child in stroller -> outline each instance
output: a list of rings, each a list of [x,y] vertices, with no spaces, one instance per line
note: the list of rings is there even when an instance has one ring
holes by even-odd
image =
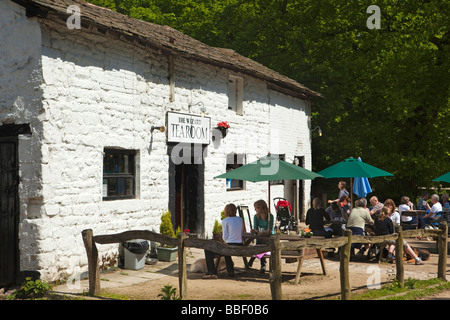
[[[292,211],[291,204],[284,198],[278,197],[273,199],[275,207],[277,214],[276,218],[277,220],[276,226],[282,231],[297,231],[297,223],[293,214],[292,215]]]

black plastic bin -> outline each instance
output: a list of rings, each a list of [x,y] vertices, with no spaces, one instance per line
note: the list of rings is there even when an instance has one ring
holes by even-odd
[[[136,270],[142,269],[145,265],[145,255],[149,248],[149,243],[145,240],[132,240],[121,243],[124,248],[124,265],[125,269],[129,269]]]

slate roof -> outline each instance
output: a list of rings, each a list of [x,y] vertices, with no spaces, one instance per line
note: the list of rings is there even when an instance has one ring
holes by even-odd
[[[116,35],[127,40],[134,41],[169,55],[179,56],[238,72],[257,78],[266,82],[269,88],[303,99],[309,99],[313,97],[321,97],[320,94],[285,76],[251,59],[245,57],[232,50],[209,46],[168,26],[163,26],[135,19],[108,9],[91,4],[81,0],[11,0],[27,8],[27,16],[36,16],[47,19],[59,19],[65,22],[69,16],[66,10],[71,5],[77,5],[81,11],[81,27],[87,27],[91,25],[97,27],[100,32]]]

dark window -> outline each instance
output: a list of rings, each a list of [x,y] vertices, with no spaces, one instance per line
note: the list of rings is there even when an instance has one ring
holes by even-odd
[[[241,154],[231,153],[227,155],[227,159],[226,172],[227,172],[242,166],[245,164],[245,154]],[[227,186],[227,191],[236,190],[241,190],[245,189],[244,181],[242,180],[232,179],[228,179],[226,180]]]
[[[272,185],[282,185],[284,184],[284,180],[272,180],[274,181],[269,181],[269,184]],[[272,156],[279,159],[283,161],[285,161],[285,154],[272,154]]]
[[[105,149],[103,159],[103,200],[130,199],[135,197],[135,160],[136,152],[133,150]]]
[[[228,108],[229,110],[233,110],[239,115],[243,115],[243,96],[244,84],[244,80],[243,78],[230,75],[229,77],[228,88]]]

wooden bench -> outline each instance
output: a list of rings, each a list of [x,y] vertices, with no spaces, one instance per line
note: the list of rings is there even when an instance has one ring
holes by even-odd
[[[281,259],[285,259],[286,261],[291,260],[296,260],[298,264],[295,278],[294,283],[298,284],[304,260],[305,260],[304,250],[282,250],[281,253]],[[315,249],[318,257],[321,263],[322,271],[325,276],[327,274],[326,267],[323,255],[322,249]],[[269,258],[270,260],[270,255],[265,255],[261,257],[264,258]],[[249,269],[248,265],[246,263],[246,269]]]
[[[303,264],[305,258],[304,249],[300,250],[281,250],[281,258],[286,260],[295,260],[298,262],[296,274],[295,278],[295,282],[297,285],[300,277]],[[250,245],[251,242],[256,239],[269,240],[265,237],[260,238],[256,236],[249,233],[244,233],[244,246]],[[327,274],[326,267],[323,255],[322,249],[315,249],[317,255],[320,261],[322,269],[323,274],[325,275]],[[219,265],[222,255],[215,254],[217,259],[215,263],[216,269]],[[243,256],[243,260],[246,270],[251,269],[248,265],[247,257]],[[265,255],[260,258],[269,258],[270,260],[270,255]],[[299,240],[295,237],[289,238],[292,240]],[[288,239],[283,241],[289,241]],[[322,238],[321,236],[317,238]]]
[[[400,226],[401,224],[402,228],[408,226],[415,226],[416,231],[418,229],[418,214],[420,214],[416,211],[402,211],[400,214]],[[416,217],[416,221],[417,221],[415,224],[411,224],[403,221],[403,219],[401,219],[405,216],[406,217]]]
[[[281,258],[284,259],[291,259],[293,258],[298,260],[298,262],[296,274],[294,281],[297,285],[301,274],[302,266],[305,258],[304,251],[305,250],[300,250],[298,251],[281,251]],[[326,269],[326,267],[323,255],[322,249],[315,249],[321,264],[323,274],[325,275],[327,274]]]
[[[294,251],[281,251],[281,258],[287,260],[291,259],[296,260],[298,264],[295,278],[294,283],[298,284],[301,273],[303,263],[305,258],[302,250],[297,251],[293,250]],[[327,275],[325,262],[323,257],[323,253],[321,249],[315,249],[318,257],[320,260],[323,274]],[[216,255],[215,258],[217,258],[215,263],[216,269],[218,268],[220,261],[223,256],[221,255]],[[248,266],[247,257],[242,257],[244,262],[245,267],[247,270],[251,268]],[[270,255],[265,254],[262,258],[270,259]]]

